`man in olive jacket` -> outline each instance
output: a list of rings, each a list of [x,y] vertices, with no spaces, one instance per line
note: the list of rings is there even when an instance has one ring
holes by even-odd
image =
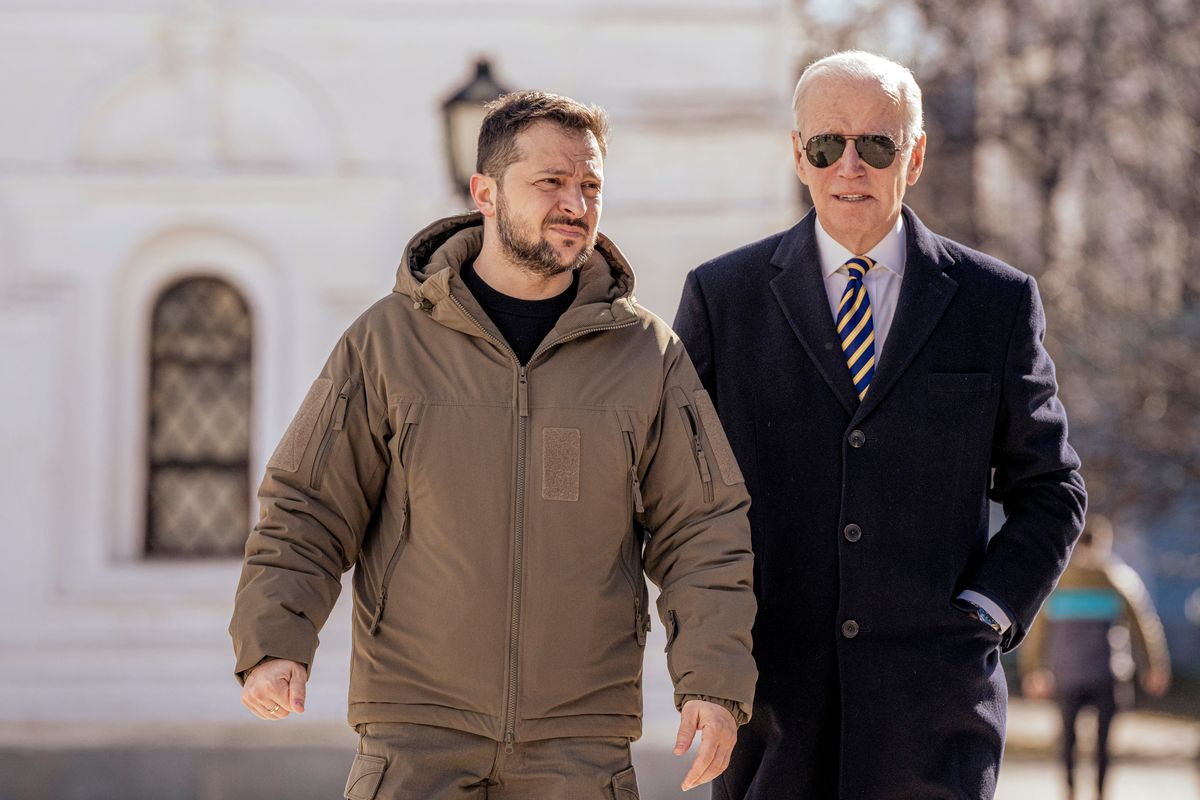
[[[659,614],[667,628],[668,660],[682,717],[676,754],[686,751],[698,730],[703,740],[684,787],[709,781],[726,766],[738,723],[748,720],[756,675],[748,638],[755,611],[745,485],[715,412],[677,336],[633,300],[634,274],[616,247],[599,232],[606,125],[602,110],[552,95],[525,91],[495,101],[482,126],[472,193],[480,212],[437,221],[415,236],[405,252],[393,292],[361,316],[341,338],[273,456],[259,493],[263,514],[249,539],[231,627],[246,707],[264,720],[303,710],[304,685],[321,627],[335,602],[343,572],[355,566],[349,721],[363,736],[345,792],[349,798],[637,798],[628,742],[640,735],[642,656],[650,619],[643,570],[660,587]]]
[[[796,172],[811,192],[815,210],[789,229],[698,266],[687,278],[676,326],[718,408],[755,502],[750,512],[759,603],[753,643],[760,673],[753,722],[741,731],[729,769],[714,784],[714,797],[753,800],[852,798],[864,800],[988,800],[995,790],[1005,728],[1006,690],[998,653],[1018,645],[1059,574],[1083,522],[1084,492],[1049,356],[1042,345],[1044,318],[1033,278],[932,232],[901,201],[921,173],[925,152],[919,89],[906,68],[876,56],[852,52],[825,58],[807,69],[796,86],[793,146]],[[1003,505],[1006,522],[989,541],[989,496]]]

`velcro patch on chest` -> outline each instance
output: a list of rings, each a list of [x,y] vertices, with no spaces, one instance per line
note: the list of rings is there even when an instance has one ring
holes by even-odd
[[[298,470],[321,413],[322,408],[333,387],[333,381],[328,378],[318,378],[312,384],[291,423],[268,463],[267,467],[293,473]]]
[[[543,460],[542,497],[547,500],[568,501],[579,501],[580,457],[581,435],[579,429],[546,427],[543,431]]]

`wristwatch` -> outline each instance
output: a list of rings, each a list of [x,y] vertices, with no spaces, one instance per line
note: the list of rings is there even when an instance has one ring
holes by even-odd
[[[978,618],[983,622],[990,626],[995,632],[1000,633],[1002,632],[1002,626],[986,609],[979,605],[975,605],[975,608]]]

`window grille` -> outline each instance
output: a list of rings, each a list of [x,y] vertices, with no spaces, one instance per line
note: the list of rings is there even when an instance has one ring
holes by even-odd
[[[222,279],[195,276],[178,282],[163,291],[154,309],[150,340],[150,360],[146,554],[151,556],[192,557],[240,557],[249,530],[251,494],[249,468],[252,379],[252,320],[246,303],[238,291]]]

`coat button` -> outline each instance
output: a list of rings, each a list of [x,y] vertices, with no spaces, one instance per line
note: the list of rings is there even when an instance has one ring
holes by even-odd
[[[845,539],[850,542],[856,542],[860,540],[862,536],[862,528],[856,524],[849,524],[844,529],[843,534]]]
[[[844,621],[841,627],[841,631],[844,637],[848,639],[851,639],[857,636],[859,632],[859,625],[854,619],[849,619]]]
[[[866,444],[867,438],[863,431],[856,429],[849,434],[848,440],[851,447],[856,448],[861,448]]]

